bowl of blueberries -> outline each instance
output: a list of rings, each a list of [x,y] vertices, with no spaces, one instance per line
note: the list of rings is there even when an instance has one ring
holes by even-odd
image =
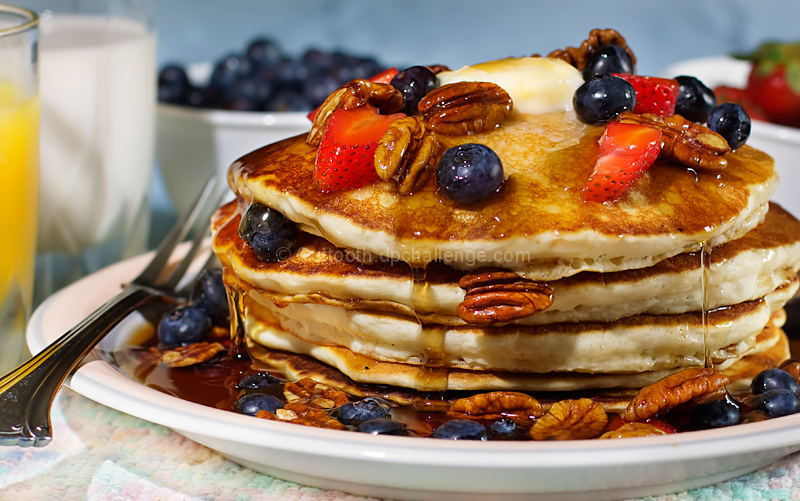
[[[243,51],[229,53],[214,61],[188,65],[176,63],[164,65],[158,74],[157,156],[165,184],[175,209],[180,213],[191,205],[194,194],[198,192],[207,178],[216,172],[224,178],[230,165],[238,158],[265,145],[309,131],[311,123],[307,115],[324,101],[327,96],[343,84],[358,78],[368,78],[387,69],[372,57],[357,56],[340,51],[328,51],[312,48],[307,50],[298,57],[289,57],[274,41],[263,36],[250,41]]]

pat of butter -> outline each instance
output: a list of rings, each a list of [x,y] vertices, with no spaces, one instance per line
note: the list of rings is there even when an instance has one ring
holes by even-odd
[[[457,70],[439,73],[437,77],[439,85],[468,81],[481,81],[495,83],[504,89],[512,99],[514,112],[529,114],[541,114],[562,111],[571,111],[574,91],[585,82],[579,71],[568,63],[558,59],[538,57],[523,57],[521,58],[510,58],[482,63],[472,66],[465,66]]]

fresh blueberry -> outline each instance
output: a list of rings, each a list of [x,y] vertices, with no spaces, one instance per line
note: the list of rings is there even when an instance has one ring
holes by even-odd
[[[203,341],[210,331],[212,326],[212,322],[208,315],[202,310],[192,306],[183,305],[175,308],[168,314],[163,317],[159,323],[157,329],[159,341],[166,346],[171,347],[199,342]]]
[[[283,382],[278,378],[266,373],[261,373],[257,373],[246,376],[240,380],[236,387],[239,389],[259,389],[268,388],[283,384]]]
[[[250,43],[245,52],[247,57],[254,66],[264,68],[272,67],[279,63],[283,58],[280,49],[276,43],[269,39],[265,38],[257,38]]]
[[[375,435],[406,435],[407,433],[405,426],[401,423],[390,418],[378,418],[362,422],[357,426],[356,431]]]
[[[622,73],[633,74],[634,70],[634,64],[628,52],[616,45],[603,45],[598,48],[586,64],[582,72],[583,80],[588,80],[596,75],[600,75],[616,73]]]
[[[262,109],[270,96],[272,92],[272,87],[270,82],[260,78],[256,75],[240,75],[232,82],[225,93],[225,99],[224,108],[239,111],[258,111]]]
[[[333,412],[333,416],[340,422],[347,425],[354,425],[368,421],[387,417],[392,409],[391,405],[383,399],[375,397],[368,397],[364,399],[356,402],[349,402],[339,407]]]
[[[298,112],[311,110],[310,102],[306,99],[305,95],[291,88],[284,88],[275,93],[267,102],[265,106],[266,111],[287,112]]]
[[[735,150],[746,142],[750,134],[751,128],[751,119],[742,106],[734,103],[724,103],[713,108],[710,112],[707,120],[709,129],[721,135],[728,143],[731,148]]]
[[[691,421],[699,427],[703,429],[724,427],[738,423],[741,417],[739,405],[736,401],[728,397],[697,405],[692,411],[691,416]]]
[[[573,98],[573,106],[579,119],[585,123],[592,124],[602,124],[611,120],[624,111],[632,111],[635,105],[635,91],[632,85],[625,80],[609,75],[598,75],[583,83],[575,92]]]
[[[474,143],[468,143],[449,148],[440,159],[436,172],[438,185],[444,194],[455,201],[466,204],[482,200],[498,190],[503,180],[503,168],[501,160],[493,150],[486,146]]]
[[[296,242],[299,232],[298,226],[281,213],[262,204],[255,202],[248,207],[241,221],[239,228],[239,235],[263,261],[280,261],[290,256]]]
[[[438,426],[430,436],[432,438],[459,440],[473,440],[486,441],[489,437],[489,433],[486,427],[478,422],[466,419],[453,419]]]
[[[675,113],[680,115],[692,121],[700,123],[705,123],[711,110],[718,105],[714,92],[696,78],[691,76],[679,76],[675,78],[679,84],[679,89],[676,104],[676,108]]]
[[[786,389],[794,392],[800,395],[800,386],[789,373],[783,370],[774,368],[770,368],[761,372],[754,377],[751,384],[751,389],[754,394],[762,394],[769,390],[780,389]]]
[[[779,417],[800,412],[800,397],[792,391],[785,389],[774,389],[757,396],[748,403],[764,411],[765,415],[769,417]]]
[[[322,73],[312,73],[309,77],[305,84],[304,91],[304,96],[311,104],[313,108],[320,106],[327,98],[327,97],[341,86],[341,82],[332,74],[327,71]]]
[[[384,69],[374,58],[359,58],[353,69],[353,78],[362,78],[367,79],[383,71]]]
[[[221,270],[215,269],[204,269],[197,277],[192,288],[190,296],[190,304],[204,311],[211,318],[214,325],[225,325],[229,318],[229,310],[226,289],[222,279],[222,274]]]
[[[289,59],[283,59],[274,69],[274,78],[280,87],[286,89],[291,89],[300,92],[302,92],[309,77],[310,73],[308,65],[300,61]]]
[[[530,438],[528,433],[525,428],[512,419],[500,419],[490,423],[488,426],[489,435],[492,440],[527,440]]]
[[[403,112],[410,116],[418,113],[417,106],[421,99],[436,86],[437,82],[436,75],[428,68],[424,66],[413,66],[401,71],[391,80],[390,84],[401,92],[405,101],[405,106]]]
[[[307,64],[311,69],[327,69],[333,67],[335,63],[334,58],[332,54],[313,48],[306,50],[301,59],[303,63]]]
[[[190,86],[185,70],[180,65],[168,65],[163,68],[160,73],[158,79],[158,100],[162,102],[176,104],[182,104],[186,94]]]
[[[264,410],[273,413],[278,409],[283,407],[284,403],[275,396],[261,393],[252,393],[241,396],[233,405],[233,410],[240,413],[248,415],[255,416],[259,411]]]
[[[210,83],[211,86],[225,93],[229,89],[239,76],[249,73],[249,67],[250,65],[248,61],[235,54],[231,54],[221,59],[215,66],[212,72]]]
[[[184,94],[182,104],[193,107],[200,108],[213,108],[219,106],[218,94],[211,87],[200,87],[190,86]]]

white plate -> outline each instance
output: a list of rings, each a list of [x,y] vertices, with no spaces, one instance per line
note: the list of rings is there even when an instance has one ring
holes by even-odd
[[[465,442],[407,437],[373,436],[351,432],[319,429],[253,418],[180,400],[139,384],[103,361],[95,360],[84,364],[67,383],[72,389],[97,402],[142,419],[166,426],[248,467],[289,481],[362,495],[400,499],[472,500],[497,499],[549,500],[619,498],[670,493],[712,484],[744,474],[800,449],[800,414],[718,430],[619,440],[556,442]],[[26,334],[30,350],[37,352],[119,290],[120,284],[134,277],[149,257],[142,256],[117,264],[85,278],[49,298],[35,311]],[[114,343],[135,328],[135,316],[128,323],[120,325],[103,343]]]
[[[796,195],[800,187],[800,129],[754,120],[752,124],[751,135],[746,144],[768,153],[775,159],[781,176],[781,180],[772,199],[796,216],[800,216],[800,198]],[[752,65],[748,62],[725,56],[718,57],[700,58],[683,61],[672,65],[660,72],[660,76],[671,78],[682,75],[694,76],[711,88],[722,85],[744,88]]]

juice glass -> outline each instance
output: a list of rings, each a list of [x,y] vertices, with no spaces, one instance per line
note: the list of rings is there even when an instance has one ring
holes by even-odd
[[[154,155],[157,72],[154,0],[14,0],[19,4],[37,12],[40,17],[39,61],[41,108],[41,147],[38,252],[34,293],[34,304],[73,281],[119,260],[147,251],[150,217],[148,198]]]
[[[27,355],[24,340],[25,324],[31,309],[35,255],[36,251],[39,149],[39,112],[37,59],[38,18],[35,13],[19,7],[0,5],[0,228],[4,234],[0,248],[0,375],[17,366]]]

